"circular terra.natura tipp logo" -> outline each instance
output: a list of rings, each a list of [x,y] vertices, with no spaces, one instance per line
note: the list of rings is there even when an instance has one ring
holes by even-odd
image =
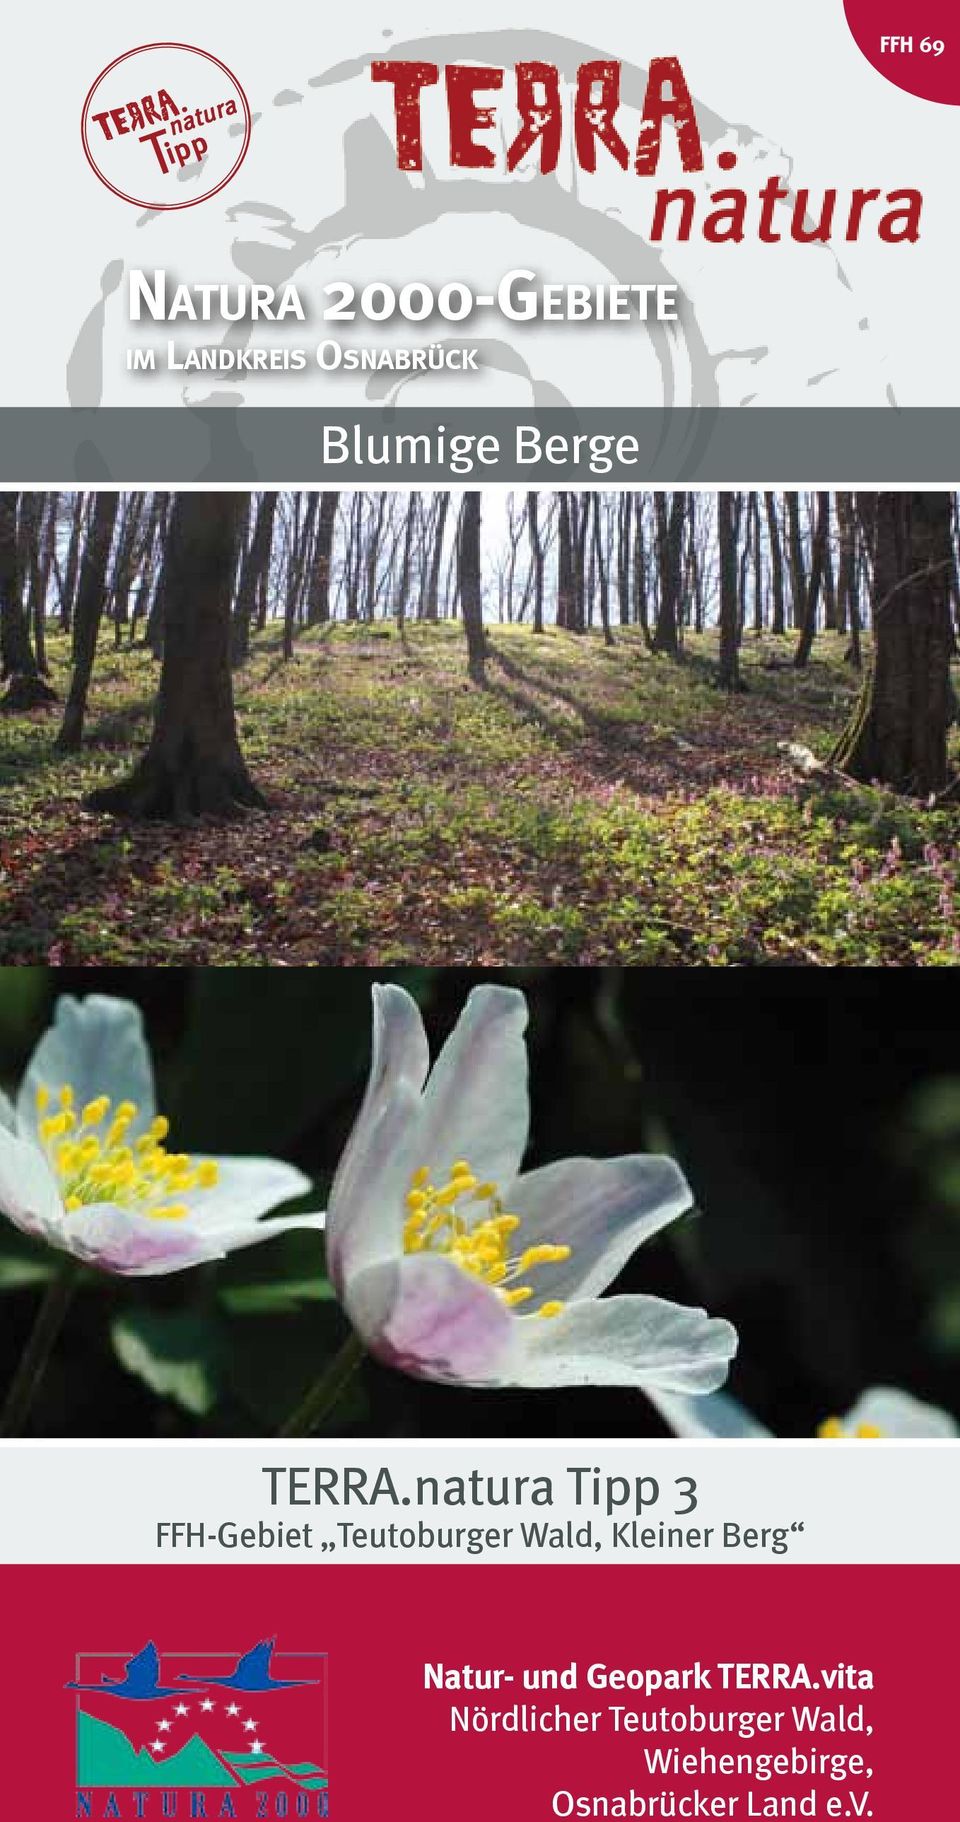
[[[139,46],[116,57],[95,79],[84,101],[81,130],[84,152],[97,177],[118,197],[142,209],[167,210],[192,206],[216,194],[232,179],[247,153],[251,130],[250,108],[242,86],[225,63],[211,53],[182,43],[159,43]]]

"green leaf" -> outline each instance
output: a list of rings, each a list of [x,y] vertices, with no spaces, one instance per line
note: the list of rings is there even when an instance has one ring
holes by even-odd
[[[44,1282],[50,1279],[58,1268],[59,1256],[47,1246],[28,1238],[11,1225],[5,1223],[0,1251],[0,1291]]]
[[[219,1300],[226,1311],[236,1315],[274,1314],[294,1308],[305,1302],[326,1302],[335,1299],[335,1291],[329,1281],[319,1276],[315,1275],[307,1278],[282,1280],[277,1282],[227,1286],[219,1291]]]
[[[111,1324],[111,1337],[115,1353],[126,1370],[143,1380],[156,1395],[171,1399],[196,1416],[205,1416],[217,1402],[222,1341],[215,1323],[192,1312],[172,1312],[141,1307],[129,1310]]]
[[[335,1304],[336,1295],[326,1274],[324,1246],[315,1231],[294,1230],[279,1236],[267,1246],[237,1251],[219,1266],[217,1276],[217,1298],[222,1309],[232,1315],[276,1315],[295,1311],[304,1305]]]
[[[0,1255],[0,1292],[47,1281],[54,1275],[55,1267],[52,1261],[48,1263],[39,1258],[33,1259]]]

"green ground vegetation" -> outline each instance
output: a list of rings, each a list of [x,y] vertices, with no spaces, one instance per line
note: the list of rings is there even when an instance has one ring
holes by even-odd
[[[651,655],[631,628],[607,648],[600,637],[492,627],[486,689],[470,684],[461,629],[454,625],[332,627],[299,639],[292,661],[284,663],[277,635],[268,629],[235,679],[239,726],[248,764],[272,807],[235,823],[176,827],[118,822],[84,809],[86,793],[123,775],[147,741],[158,672],[151,653],[101,640],[82,754],[68,759],[53,752],[57,711],[0,717],[0,961],[76,964],[544,964],[955,964],[960,957],[957,904],[960,810],[926,807],[825,775],[801,777],[780,748],[792,741],[826,759],[859,685],[836,635],[819,637],[808,669],[794,670],[792,638],[746,640],[743,653],[744,695],[717,689],[715,637],[689,638],[682,663]],[[50,636],[53,681],[62,695],[67,679],[67,641]]]

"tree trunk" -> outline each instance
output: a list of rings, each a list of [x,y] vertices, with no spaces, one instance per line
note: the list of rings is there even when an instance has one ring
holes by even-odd
[[[634,522],[634,622],[640,626],[645,644],[650,650],[651,642],[648,596],[647,555],[644,538],[643,515],[643,494],[638,492],[635,497]]]
[[[60,598],[60,629],[70,633],[79,568],[82,533],[85,515],[86,496],[78,491],[74,498],[71,530]]]
[[[96,493],[92,521],[84,549],[73,626],[73,672],[62,723],[55,745],[59,752],[76,752],[81,747],[85,710],[104,604],[106,574],[119,500],[118,494],[102,492]]]
[[[717,497],[720,583],[720,638],[718,682],[722,688],[732,692],[741,692],[744,688],[739,669],[739,645],[741,622],[738,582],[738,559],[737,555],[739,500],[728,491],[721,491]]]
[[[147,616],[144,637],[145,643],[156,659],[161,659],[163,651],[165,619],[164,601],[167,540],[170,516],[171,496],[165,493],[160,496],[158,522],[155,528],[154,563],[155,578]]]
[[[538,634],[543,634],[544,556],[539,530],[538,517],[538,495],[536,491],[529,491],[527,498],[528,514],[527,512],[528,532],[534,575],[534,615],[533,630]]]
[[[837,577],[837,630],[841,633],[846,633],[853,616],[856,600],[857,577],[856,524],[853,496],[847,492],[839,492],[835,495],[839,539]]]
[[[30,637],[28,621],[22,605],[17,540],[17,494],[12,492],[0,493],[0,678],[11,681],[1,704],[5,712],[16,712],[50,704],[56,700],[55,690],[40,676]]]
[[[481,516],[481,496],[478,490],[464,493],[459,542],[459,571],[460,593],[468,653],[468,667],[471,680],[480,687],[485,686],[485,637],[482,613],[482,583],[480,538]]]
[[[436,622],[438,618],[439,604],[439,587],[446,519],[449,506],[450,492],[442,492],[438,498],[435,522],[433,528],[433,544],[430,563],[429,578],[424,609],[424,618],[429,622]]]
[[[805,668],[809,660],[816,632],[818,607],[829,535],[829,493],[821,491],[817,496],[817,514],[812,543],[811,563],[801,635],[794,658],[794,668]]]
[[[398,627],[404,629],[411,585],[412,569],[413,537],[421,498],[418,493],[411,491],[407,495],[400,574],[394,604],[394,611]]]
[[[601,495],[598,490],[593,497],[594,556],[596,580],[599,590],[599,599],[602,627],[605,645],[612,646],[615,642],[611,631],[609,609],[609,587],[608,568],[604,557],[601,534]]]
[[[631,525],[633,497],[629,491],[619,495],[617,521],[618,603],[619,625],[628,626],[630,618],[630,577]]]
[[[26,492],[21,495],[17,535],[18,565],[20,576],[26,579],[26,603],[25,612],[28,624],[32,629],[34,651],[37,671],[45,677],[49,674],[45,644],[45,605],[42,597],[41,584],[40,542],[44,495],[34,492]]]
[[[559,495],[557,602],[557,625],[564,630],[572,630],[574,622],[574,592],[575,588],[573,546],[573,529],[571,519],[572,496],[564,492]]]
[[[300,521],[300,495],[296,496],[296,506],[288,569],[284,613],[283,642],[283,658],[288,662],[293,658],[295,633],[300,609],[308,551],[313,538],[313,527],[317,512],[318,494],[314,492],[307,496],[307,511]]]
[[[266,807],[247,771],[237,736],[229,659],[231,599],[243,502],[237,493],[176,493],[167,534],[164,598],[165,610],[164,654],[152,737],[148,749],[127,781],[92,795],[90,806],[122,815],[182,821],[204,814],[231,816],[250,806]]]
[[[785,612],[782,549],[774,492],[766,491],[764,496],[770,552],[772,599],[771,631],[775,635],[782,635],[785,631]]]
[[[806,600],[806,585],[804,559],[799,516],[799,494],[792,490],[784,495],[788,533],[787,540],[791,593],[791,625],[794,630],[799,630],[803,623]]]
[[[851,776],[865,782],[876,781],[903,793],[927,797],[941,793],[947,785],[947,738],[950,715],[950,501],[945,493],[917,493],[857,495],[857,510],[874,548],[873,595],[874,657],[863,684],[858,705],[833,754],[833,762]]]
[[[259,503],[253,536],[241,563],[240,576],[232,619],[231,642],[231,660],[235,667],[244,664],[249,657],[250,641],[250,630],[255,610],[258,587],[270,564],[275,515],[279,496],[275,491],[263,493]]]
[[[749,497],[750,501],[750,532],[753,548],[754,569],[753,584],[754,633],[758,638],[762,636],[764,628],[763,593],[763,570],[759,499],[757,492],[752,492]]]
[[[328,622],[330,617],[329,594],[335,526],[340,495],[338,491],[324,490],[321,495],[318,528],[307,600],[307,626]]]
[[[664,495],[657,493],[656,498],[657,528],[657,551],[660,580],[660,601],[652,649],[676,659],[680,656],[678,613],[681,585],[682,542],[686,503],[684,494],[678,491],[673,493],[668,520]]]

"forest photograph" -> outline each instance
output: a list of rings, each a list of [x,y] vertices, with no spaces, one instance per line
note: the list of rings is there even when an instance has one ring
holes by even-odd
[[[489,491],[25,492],[0,495],[0,960],[9,965],[546,966],[953,966],[960,960],[957,496],[949,492],[513,492]]]
[[[0,1434],[8,1436],[661,1436],[951,1439],[960,1418],[960,1080],[953,1034],[934,1006],[935,977],[859,971],[817,973],[592,969],[81,969],[0,968]]]

